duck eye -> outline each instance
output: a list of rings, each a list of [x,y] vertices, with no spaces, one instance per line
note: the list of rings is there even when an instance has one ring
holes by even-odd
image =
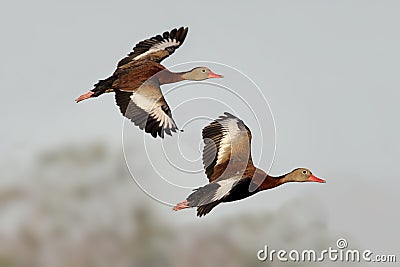
[[[204,69],[200,70],[204,73],[207,71]]]
[[[307,171],[305,170],[302,171],[303,174],[307,174]]]

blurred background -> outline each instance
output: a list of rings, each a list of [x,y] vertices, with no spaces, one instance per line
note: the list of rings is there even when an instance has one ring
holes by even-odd
[[[2,122],[0,145],[0,266],[193,266],[307,266],[311,263],[260,262],[255,254],[266,246],[278,250],[335,248],[337,238],[346,238],[350,249],[371,250],[376,254],[395,254],[399,258],[398,240],[400,223],[398,185],[399,136],[400,34],[399,1],[256,1],[249,3],[234,3],[230,1],[172,2],[94,1],[78,2],[23,1],[3,3],[0,13],[1,43],[0,55],[1,105]],[[238,106],[208,106],[200,101],[178,111],[182,98],[212,94],[211,89],[193,86],[178,88],[166,96],[178,125],[185,125],[185,133],[161,141],[150,138],[122,118],[111,94],[75,105],[74,99],[114,71],[117,61],[126,55],[138,41],[178,26],[189,26],[189,34],[183,46],[163,64],[168,67],[187,62],[203,61],[218,62],[239,70],[253,80],[270,105],[276,125],[276,136],[270,114],[264,102],[257,104],[259,91],[242,81],[241,76],[220,64],[203,63],[226,77],[218,83],[239,93],[256,110],[257,120],[246,108]],[[289,184],[235,203],[220,205],[204,218],[196,218],[194,209],[174,213],[169,204],[182,200],[196,187],[206,183],[199,158],[201,147],[200,128],[226,110],[240,116],[253,131],[253,154],[258,166],[277,176],[300,166],[309,167],[317,176],[327,180],[326,184]],[[171,169],[159,148],[172,148],[179,144],[183,155],[192,160],[189,167]],[[147,180],[146,187],[169,199],[152,199],[137,186]],[[160,177],[176,182],[181,186],[178,191],[159,186]],[[186,125],[190,114],[207,117]],[[220,100],[228,100],[222,91],[212,96]],[[322,266],[345,265],[339,262],[323,262]],[[277,150],[273,161],[275,137]],[[171,156],[180,164],[184,161]]]

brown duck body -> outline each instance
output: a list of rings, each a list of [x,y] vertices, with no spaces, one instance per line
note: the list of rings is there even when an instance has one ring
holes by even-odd
[[[156,74],[161,71],[165,69],[161,64],[151,61],[139,62],[134,61],[126,67],[122,68],[118,68],[111,76],[106,79],[100,81],[94,85],[94,89],[91,90],[92,94],[90,97],[97,97],[105,93],[114,92],[129,92],[131,93],[135,91],[145,82],[151,78]],[[116,97],[116,101],[120,108],[123,115],[126,109],[122,110],[119,101],[118,97]],[[126,94],[126,97],[130,98],[130,94]],[[129,99],[126,99],[128,102],[129,104]]]
[[[207,214],[217,205],[224,202],[231,202],[249,197],[259,192],[273,188],[288,182],[326,182],[314,176],[308,169],[302,168],[296,169],[289,173],[278,177],[274,177],[267,174],[262,170],[254,166],[251,157],[251,131],[241,120],[225,111],[225,115],[218,118],[203,129],[203,137],[205,145],[203,152],[203,161],[206,173],[209,180],[209,184],[199,188],[189,195],[186,200],[177,204],[173,210],[179,210],[192,207],[197,207],[197,215],[202,216]]]
[[[136,61],[123,68],[119,69],[110,77],[97,83],[92,91],[94,92],[96,96],[100,95],[106,92],[118,91],[129,92],[134,92],[142,85],[147,81],[151,80],[155,81],[160,85],[173,83],[185,80],[182,76],[185,73],[176,73],[172,72],[167,69],[162,65],[156,62],[152,61]]]
[[[171,111],[161,92],[160,86],[164,84],[173,83],[185,80],[202,80],[210,78],[220,78],[221,76],[204,67],[198,67],[186,72],[176,73],[167,70],[160,62],[171,54],[182,45],[189,29],[181,27],[150,38],[140,42],[135,46],[132,52],[118,63],[117,68],[111,76],[95,84],[93,89],[77,98],[76,102],[91,98],[97,97],[105,93],[115,92],[116,103],[119,107],[122,114],[143,130],[149,133],[154,137],[159,136],[163,138],[165,133],[170,134],[178,129],[172,117]]]
[[[246,169],[240,178],[233,176],[227,179],[238,179],[232,186],[229,193],[217,200],[212,200],[215,195],[215,193],[219,188],[219,182],[224,180],[224,178],[218,179],[207,185],[198,189],[187,198],[189,208],[190,207],[198,207],[197,214],[200,217],[208,213],[216,206],[221,203],[232,202],[246,198],[262,191],[274,188],[284,183],[282,177],[275,177],[267,175],[263,170],[254,167],[250,169]],[[242,171],[241,169],[236,172]]]

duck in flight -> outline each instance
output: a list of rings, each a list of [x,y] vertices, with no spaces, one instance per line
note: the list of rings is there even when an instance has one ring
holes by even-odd
[[[250,129],[245,125],[243,121],[229,113],[225,112],[224,114],[203,129],[202,134],[205,145],[203,151],[203,162],[205,171],[210,183],[197,189],[182,202],[179,203],[172,209],[176,211],[188,208],[197,207],[197,216],[201,217],[207,214],[217,205],[224,202],[230,202],[246,198],[259,192],[273,188],[289,182],[312,182],[325,183],[325,181],[313,175],[310,170],[303,168],[296,169],[286,174],[276,177],[271,176],[267,174],[262,170],[254,166],[251,157],[251,139],[252,137]]]
[[[159,63],[169,56],[182,45],[188,32],[188,27],[182,27],[168,31],[137,43],[132,52],[118,62],[117,68],[111,76],[95,84],[93,89],[79,97],[75,100],[77,103],[86,99],[97,97],[105,93],[115,92],[115,100],[122,114],[133,122],[136,126],[155,137],[164,137],[164,133],[170,135],[178,129],[172,117],[171,111],[163,96],[160,87],[162,85],[187,80],[198,81],[213,78],[222,78],[223,76],[215,73],[206,67],[197,67],[189,71],[183,72],[172,72]]]

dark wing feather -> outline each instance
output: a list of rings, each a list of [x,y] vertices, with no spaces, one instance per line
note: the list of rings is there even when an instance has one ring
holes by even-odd
[[[204,216],[210,212],[214,207],[221,203],[220,201],[215,201],[210,203],[197,207],[197,216],[200,217]]]
[[[172,117],[171,111],[160,91],[159,87],[153,83],[149,85],[144,86],[145,88],[140,87],[135,93],[130,92],[116,91],[116,102],[119,107],[122,114],[133,122],[136,126],[155,137],[159,136],[163,138],[165,133],[170,135],[178,129]],[[146,95],[146,93],[153,93],[153,95]]]
[[[243,122],[243,121],[229,113],[225,112],[224,114],[204,128],[202,132],[203,138],[205,145],[203,151],[203,162],[206,174],[210,183],[223,176],[229,179],[229,176],[237,173],[243,171],[243,173],[250,168],[254,168],[251,157],[251,133],[248,127]]]
[[[130,103],[130,98],[132,94],[132,92],[127,92],[116,90],[115,93],[115,97],[117,105],[118,105],[121,112],[126,118],[127,116],[128,118],[129,114],[126,114],[127,109]]]
[[[118,64],[118,68],[131,62],[135,60],[149,60],[158,62],[158,63],[173,53],[177,49],[181,46],[185,39],[188,31],[188,27],[182,27],[178,29],[174,29],[169,32],[167,31],[160,35],[155,36],[137,43],[132,52],[126,57],[121,60]]]

